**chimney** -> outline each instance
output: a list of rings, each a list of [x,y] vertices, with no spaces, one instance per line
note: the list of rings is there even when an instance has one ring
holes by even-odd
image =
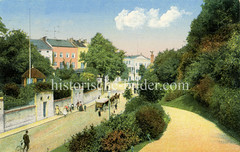
[[[154,61],[154,56],[153,51],[149,51],[151,52],[151,58],[150,59],[152,64]]]
[[[41,39],[46,43],[47,41],[47,36],[45,36]]]

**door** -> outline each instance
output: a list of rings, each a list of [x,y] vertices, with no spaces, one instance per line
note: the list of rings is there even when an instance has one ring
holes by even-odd
[[[47,102],[43,102],[43,117],[46,117],[46,108]]]

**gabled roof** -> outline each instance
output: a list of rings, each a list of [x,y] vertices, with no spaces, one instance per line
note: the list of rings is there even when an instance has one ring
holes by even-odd
[[[71,44],[72,43],[67,40],[65,40],[51,39],[47,39],[47,41],[51,46],[56,47],[75,47]]]
[[[130,56],[126,56],[125,59],[136,59],[136,58],[141,56],[149,60],[150,60],[150,59],[142,55],[132,55]]]
[[[35,68],[31,68],[31,77],[34,78],[46,79],[46,76],[41,72],[37,69]],[[29,70],[27,70],[22,76],[22,78],[29,78]]]
[[[38,48],[36,49],[43,50],[51,50],[53,49],[42,40],[32,39],[29,41]]]
[[[83,41],[80,42],[76,40],[73,40],[73,44],[78,47],[86,47],[86,44],[85,46]]]

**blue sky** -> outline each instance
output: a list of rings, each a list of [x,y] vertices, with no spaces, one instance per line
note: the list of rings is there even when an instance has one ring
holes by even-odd
[[[29,8],[31,11],[31,37],[36,39],[45,36],[50,38],[54,38],[54,32],[56,38],[60,39],[75,38],[75,39],[84,38],[89,41],[97,32],[101,33],[112,42],[116,47],[125,51],[130,55],[142,53],[147,56],[151,55],[149,51],[153,50],[155,54],[166,49],[179,48],[186,43],[186,38],[190,29],[191,21],[200,13],[201,9],[202,0],[0,0],[0,15],[8,29],[21,29],[27,33],[29,32]]]

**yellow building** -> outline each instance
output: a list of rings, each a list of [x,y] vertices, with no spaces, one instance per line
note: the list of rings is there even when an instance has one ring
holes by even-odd
[[[88,44],[85,38],[85,40],[75,40],[71,38],[70,41],[74,46],[78,48],[78,52],[77,56],[78,60],[78,65],[76,66],[80,69],[84,69],[86,66],[85,64],[84,66],[84,61],[80,61],[80,56],[81,52],[85,52],[85,54],[88,50]]]
[[[23,80],[23,84],[25,87],[28,83],[29,85],[29,82],[34,83],[41,82],[45,82],[46,76],[37,69],[35,68],[31,68],[31,80],[29,80],[29,70],[27,70],[22,76]]]

